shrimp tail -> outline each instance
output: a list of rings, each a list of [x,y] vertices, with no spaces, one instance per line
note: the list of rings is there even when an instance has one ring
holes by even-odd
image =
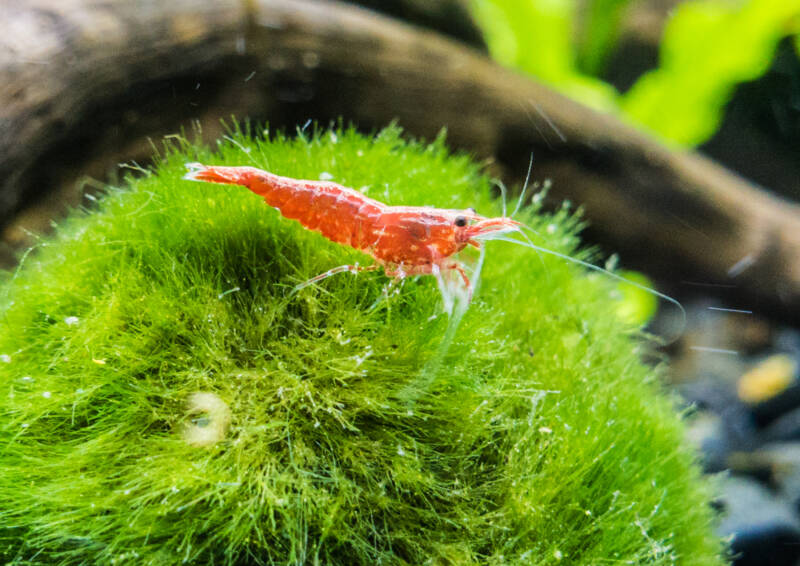
[[[246,176],[249,173],[248,168],[216,166],[208,166],[194,162],[185,164],[189,170],[183,177],[183,179],[196,181],[229,184],[243,184],[247,181]]]

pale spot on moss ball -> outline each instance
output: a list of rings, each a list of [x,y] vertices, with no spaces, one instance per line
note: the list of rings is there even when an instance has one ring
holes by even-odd
[[[79,322],[79,318],[75,316],[69,316],[64,319],[64,322],[69,326],[73,326],[78,324]]]
[[[0,357],[0,362],[6,363],[10,363],[11,362],[11,358],[9,355],[5,354],[1,354]]]
[[[207,392],[195,392],[188,397],[186,413],[188,418],[183,427],[182,436],[189,445],[201,447],[214,445],[225,438],[230,425],[231,416],[229,407],[220,397],[213,393]]]
[[[49,391],[44,391],[41,396],[47,399],[51,398],[51,392]]]

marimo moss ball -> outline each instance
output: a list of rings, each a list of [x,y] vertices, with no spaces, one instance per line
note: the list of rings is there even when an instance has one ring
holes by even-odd
[[[335,180],[385,203],[474,209],[488,217],[503,213],[479,167],[464,156],[451,156],[440,140],[431,145],[403,141],[395,128],[370,138],[344,129],[293,138],[237,135],[214,152],[186,144],[167,150],[153,171],[107,193],[92,210],[76,212],[28,252],[0,284],[0,455],[0,556],[10,564],[438,564],[722,564],[722,545],[712,534],[708,487],[702,482],[673,403],[638,356],[643,347],[637,331],[617,316],[616,282],[559,259],[505,242],[488,242],[480,287],[455,333],[432,276],[419,276],[395,285],[380,271],[337,275],[292,294],[293,286],[333,267],[371,259],[284,218],[245,188],[183,181],[186,162],[257,166],[288,177]],[[577,257],[576,220],[566,209],[547,216],[534,207],[519,211],[536,244]]]

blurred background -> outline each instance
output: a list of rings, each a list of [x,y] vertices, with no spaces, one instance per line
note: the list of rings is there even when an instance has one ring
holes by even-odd
[[[639,280],[679,299],[689,315],[685,328],[679,311],[629,287],[620,286],[621,310],[655,335],[680,338],[662,347],[653,364],[669,359],[665,380],[681,397],[704,468],[720,477],[720,534],[731,535],[736,564],[800,565],[800,94],[800,0],[365,0],[358,2],[295,0],[177,0],[173,2],[105,0],[25,0],[0,4],[0,160],[0,265],[6,269],[71,207],[89,206],[100,187],[141,171],[164,140],[178,133],[213,144],[235,119],[249,122],[253,132],[350,122],[369,133],[395,120],[410,136],[432,139],[445,130],[449,145],[484,163],[488,173],[519,189],[532,158],[532,189],[548,186],[547,201],[554,208],[569,200],[586,218],[585,241]]]

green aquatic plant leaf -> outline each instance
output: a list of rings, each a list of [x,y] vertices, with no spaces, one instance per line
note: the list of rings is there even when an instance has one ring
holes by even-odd
[[[605,67],[605,63],[616,45],[626,8],[631,4],[631,0],[591,0],[583,3],[583,14],[579,19],[580,31],[577,35],[577,67],[584,73],[590,76],[600,76]]]
[[[701,478],[673,403],[636,353],[644,347],[634,328],[618,319],[615,281],[589,276],[578,266],[504,242],[488,242],[481,287],[446,351],[440,346],[449,324],[433,277],[417,277],[391,288],[382,272],[335,276],[291,295],[292,286],[334,266],[370,259],[286,219],[245,188],[184,181],[185,162],[256,166],[295,178],[332,179],[388,203],[474,208],[485,215],[500,215],[489,181],[467,157],[449,154],[442,138],[431,144],[404,141],[395,127],[368,138],[348,129],[321,130],[293,137],[236,133],[214,151],[182,142],[171,148],[151,172],[110,190],[93,210],[77,211],[36,247],[0,286],[0,435],[0,556],[8,564],[500,564],[607,563],[721,565],[721,543],[711,532],[710,488]],[[578,220],[565,209],[546,216],[533,207],[520,211],[539,245],[587,259],[587,253],[576,251]]]
[[[473,13],[483,32],[492,56],[505,65],[523,70],[562,92],[594,108],[611,111],[615,108],[616,91],[611,85],[579,71],[577,65],[577,53],[573,40],[576,5],[575,0],[552,0],[542,1],[520,0],[472,0]],[[581,54],[587,65],[600,63],[588,62],[590,55],[585,51]],[[607,21],[601,18],[593,18],[593,21]],[[611,30],[605,30],[605,34],[611,34]],[[598,43],[605,41],[598,38]]]
[[[621,99],[621,108],[629,118],[673,142],[691,146],[704,142],[712,136],[721,122],[724,108],[737,84],[758,78],[768,69],[779,41],[797,31],[800,21],[800,0],[750,0],[734,3],[721,0],[699,0],[680,4],[667,24],[661,44],[659,68],[643,75]]]
[[[627,0],[592,0],[583,4],[580,13],[574,0],[472,0],[473,13],[484,34],[492,56],[502,63],[529,73],[563,93],[593,108],[623,116],[632,123],[678,145],[693,146],[708,140],[719,127],[725,107],[736,85],[760,77],[768,69],[780,40],[797,34],[800,23],[800,0],[744,0],[740,2],[721,0],[695,0],[679,3],[667,23],[660,47],[660,66],[644,74],[624,96],[597,77],[615,44]]]

